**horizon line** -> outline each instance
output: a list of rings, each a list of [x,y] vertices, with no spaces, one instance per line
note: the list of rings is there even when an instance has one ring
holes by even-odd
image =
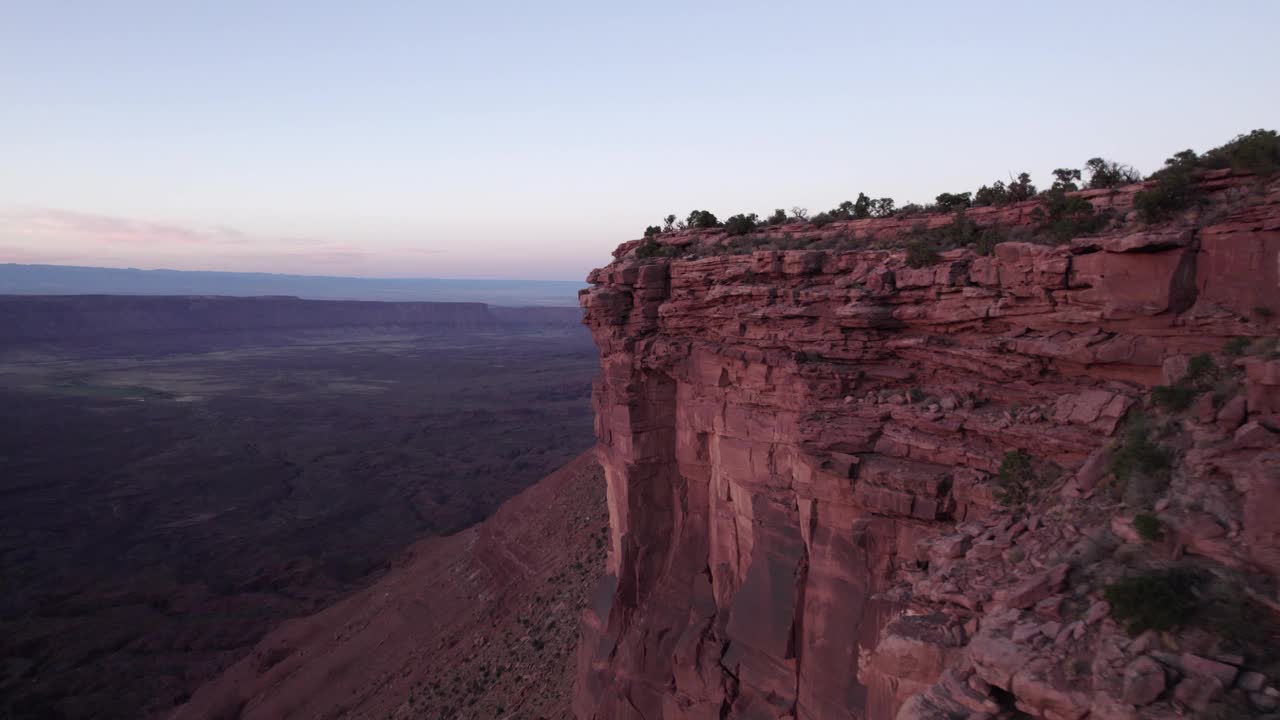
[[[277,277],[291,277],[325,279],[400,281],[425,280],[467,282],[518,282],[541,283],[577,283],[586,284],[586,280],[514,278],[470,277],[390,276],[333,275],[260,271],[189,269],[158,267],[154,268],[126,267],[99,265],[79,265],[48,263],[26,263],[6,261],[0,262],[0,266],[79,269],[90,270],[110,270],[126,272],[155,272],[239,275],[257,275]]]

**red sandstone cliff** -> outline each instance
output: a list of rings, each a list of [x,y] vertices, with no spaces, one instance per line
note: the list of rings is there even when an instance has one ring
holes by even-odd
[[[595,394],[600,460],[605,469],[611,529],[607,575],[584,623],[574,710],[580,718],[949,718],[1010,716],[1015,711],[1042,718],[1158,717],[1225,707],[1223,718],[1261,714],[1276,706],[1276,648],[1236,652],[1210,627],[1131,639],[1102,597],[1102,587],[1135,573],[1187,563],[1227,579],[1272,615],[1256,626],[1264,642],[1277,609],[1274,576],[1280,572],[1280,365],[1272,342],[1280,309],[1280,184],[1216,172],[1203,180],[1208,203],[1163,226],[1142,227],[1129,211],[1136,186],[1083,195],[1120,216],[1107,233],[1055,246],[1006,241],[986,257],[958,248],[928,267],[908,268],[902,250],[799,250],[714,254],[730,240],[718,232],[692,231],[661,236],[685,258],[641,260],[628,242],[580,295],[603,362]],[[1149,405],[1149,387],[1178,381],[1198,353],[1210,353],[1220,371],[1222,394],[1177,415],[1149,407],[1176,462],[1165,485],[1139,501],[1103,488],[1124,420]],[[769,229],[769,237],[796,243],[894,238],[920,220],[887,219]],[[997,503],[997,470],[1018,449],[1045,468],[1048,486],[1024,506]],[[980,227],[1028,226],[1035,202],[969,212]],[[1132,516],[1145,509],[1164,522],[1161,541],[1136,536]],[[1249,351],[1225,357],[1223,344],[1240,337]]]

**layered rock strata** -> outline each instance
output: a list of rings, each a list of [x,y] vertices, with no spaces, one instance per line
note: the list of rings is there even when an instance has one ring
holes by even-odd
[[[676,232],[658,240],[685,257],[641,259],[636,241],[620,246],[613,263],[592,273],[581,299],[603,363],[595,392],[599,456],[606,475],[611,533],[607,573],[584,620],[574,712],[581,718],[858,718],[995,716],[1014,708],[1040,718],[1124,717],[1174,694],[1140,666],[1125,676],[1127,644],[1094,673],[1092,658],[1070,678],[1045,666],[1071,653],[1033,652],[1031,629],[1053,647],[1064,627],[1074,660],[1124,634],[1102,605],[1090,623],[1040,607],[1080,587],[1082,613],[1097,603],[1097,584],[1084,588],[1079,540],[1096,526],[1099,547],[1125,543],[1101,513],[1123,510],[1099,490],[1119,428],[1145,401],[1149,387],[1178,381],[1194,354],[1218,354],[1230,339],[1274,337],[1280,296],[1280,184],[1220,173],[1205,178],[1206,203],[1165,226],[1142,226],[1131,213],[1134,187],[1081,194],[1117,217],[1108,232],[1058,246],[1004,241],[985,257],[968,248],[944,251],[933,265],[909,267],[903,249],[769,250],[723,255],[732,239],[713,231]],[[1280,422],[1280,361],[1266,353],[1217,358],[1239,377],[1239,402],[1220,420],[1217,407],[1201,408],[1197,470],[1224,489],[1209,519],[1222,533],[1190,531],[1180,550],[1244,572],[1278,574],[1280,489],[1274,454]],[[914,224],[944,225],[949,216],[769,228],[762,237],[804,245],[836,237],[873,244],[905,235]],[[1051,475],[1045,494],[1060,511],[1047,518],[998,501],[1001,462],[1020,450]],[[1036,202],[968,213],[977,226],[1011,230],[1031,226]],[[1202,675],[1168,669],[1168,682]]]

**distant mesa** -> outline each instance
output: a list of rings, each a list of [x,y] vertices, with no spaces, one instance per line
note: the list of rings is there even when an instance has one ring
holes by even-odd
[[[496,305],[577,307],[577,292],[585,285],[577,281],[415,278],[369,278],[205,271],[154,270],[50,265],[0,264],[0,294],[79,295],[83,294],[138,295],[294,296],[306,299],[398,301],[405,302],[441,301],[479,302]]]

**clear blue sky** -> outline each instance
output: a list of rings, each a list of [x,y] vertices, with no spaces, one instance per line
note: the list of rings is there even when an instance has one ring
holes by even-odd
[[[861,192],[921,202],[1025,170],[1044,186],[1052,169],[1100,154],[1150,171],[1179,148],[1205,149],[1255,127],[1280,127],[1280,1],[1037,3],[671,2],[129,2],[0,0],[0,261],[394,276],[578,278],[609,259],[609,251],[667,213],[706,208],[720,215],[800,205],[821,211]]]

